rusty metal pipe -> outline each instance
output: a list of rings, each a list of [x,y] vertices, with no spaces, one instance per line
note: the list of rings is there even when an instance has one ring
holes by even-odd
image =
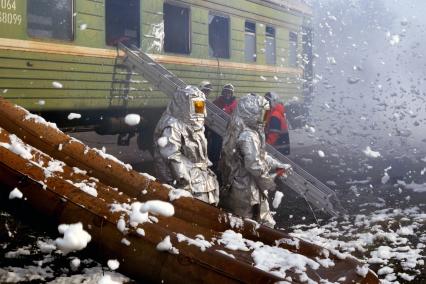
[[[1,126],[17,135],[27,143],[72,166],[76,166],[87,171],[91,175],[97,178],[103,183],[120,188],[125,193],[142,201],[153,199],[168,200],[168,189],[156,182],[152,181],[138,173],[127,168],[120,162],[104,158],[100,152],[89,148],[80,142],[71,138],[60,131],[48,125],[34,121],[26,110],[8,103],[5,99],[0,99],[0,108],[2,115]],[[182,198],[173,202],[176,209],[176,217],[181,219],[218,232],[232,228],[228,215],[221,210],[192,198]],[[273,245],[277,239],[291,238],[282,232],[274,230],[261,226],[257,228],[255,223],[244,220],[244,226],[232,229],[241,232],[246,238],[262,241],[267,244]],[[320,256],[322,248],[302,241],[300,250],[308,257]],[[292,251],[298,251],[293,247],[281,243],[281,246]],[[354,271],[355,266],[358,262],[353,263],[349,262],[350,270]],[[149,193],[145,195],[140,194],[145,188]],[[337,257],[332,257],[337,261]]]
[[[120,217],[120,212],[110,212],[109,205],[115,202],[122,203],[128,203],[129,197],[113,190],[107,191],[107,187],[100,184],[97,188],[99,194],[98,198],[90,196],[66,181],[61,173],[46,177],[41,167],[24,159],[0,146],[0,180],[10,186],[19,186],[25,197],[28,204],[37,211],[54,218],[58,224],[82,222],[93,238],[94,243],[109,255],[124,260],[123,272],[136,279],[142,281],[148,280],[158,282],[165,280],[169,282],[206,283],[216,283],[221,280],[227,283],[238,282],[273,283],[280,280],[278,277],[252,267],[250,263],[239,260],[234,260],[218,252],[213,248],[207,248],[205,252],[201,252],[199,248],[178,242],[176,238],[176,233],[181,232],[190,237],[204,233],[207,239],[215,234],[173,217],[159,219],[158,223],[145,223],[139,226],[147,233],[142,237],[137,235],[134,228],[130,233],[123,235],[117,228],[116,224]],[[179,255],[160,252],[155,249],[157,243],[164,239],[168,234],[171,238],[173,244],[179,251]],[[130,246],[123,245],[121,241],[124,236],[131,242]],[[37,158],[48,158],[40,152]],[[142,271],[140,266],[150,268]],[[186,260],[186,264],[182,265],[182,259]]]
[[[159,183],[149,179],[137,172],[129,169],[119,162],[103,158],[100,152],[89,148],[79,141],[70,137],[57,129],[47,124],[37,122],[33,119],[28,119],[29,112],[18,106],[12,104],[0,97],[0,109],[2,116],[0,126],[19,137],[27,143],[41,150],[54,158],[65,162],[69,165],[86,170],[91,175],[99,179],[102,183],[116,187],[120,187],[123,192],[142,201],[153,199],[168,201],[168,189]],[[248,221],[243,221],[245,225],[240,228],[233,228],[227,214],[222,210],[202,202],[196,199],[183,197],[173,202],[176,209],[176,216],[180,218],[217,231],[223,231],[229,229],[233,229],[242,233],[245,237],[260,240],[272,232],[276,237],[264,239],[266,243],[273,244],[275,240],[287,236],[277,231],[270,230],[263,226],[258,227],[255,223]],[[142,194],[143,189],[147,189],[148,194]]]

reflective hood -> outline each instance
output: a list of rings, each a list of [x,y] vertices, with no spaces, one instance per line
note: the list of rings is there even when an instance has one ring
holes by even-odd
[[[167,108],[166,112],[173,117],[187,124],[196,125],[200,126],[204,124],[204,120],[206,116],[205,101],[205,95],[197,88],[193,86],[188,86],[184,89],[180,89],[177,91],[175,93]]]
[[[268,101],[264,98],[255,94],[248,94],[240,99],[234,115],[234,120],[240,120],[248,127],[254,130],[258,130],[258,128],[263,126],[265,122],[264,120],[265,114],[270,108]]]

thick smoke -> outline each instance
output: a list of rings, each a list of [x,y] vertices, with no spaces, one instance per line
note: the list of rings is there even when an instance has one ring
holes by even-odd
[[[426,139],[426,88],[426,62],[423,53],[426,43],[425,29],[426,23],[422,14],[426,9],[426,2],[419,0],[350,0],[312,0],[314,15],[315,88],[314,95],[310,109],[311,125],[315,127],[317,138],[327,144],[344,148],[348,151],[361,153],[368,146],[380,151],[385,157],[405,155],[413,157],[423,158]]]

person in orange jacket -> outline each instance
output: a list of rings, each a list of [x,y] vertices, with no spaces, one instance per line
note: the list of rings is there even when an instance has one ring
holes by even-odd
[[[280,152],[285,155],[290,155],[290,141],[287,120],[286,121],[285,109],[284,105],[280,102],[278,95],[274,93],[269,92],[265,94],[265,98],[270,102],[271,110],[268,116],[266,126],[265,128],[266,140],[267,143],[274,146]]]

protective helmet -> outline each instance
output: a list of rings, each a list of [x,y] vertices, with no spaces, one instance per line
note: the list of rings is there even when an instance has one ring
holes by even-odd
[[[233,94],[234,90],[234,86],[232,84],[228,83],[229,84],[225,84],[223,88],[223,90],[227,90],[232,92]]]
[[[191,86],[187,86],[186,88],[177,90],[174,94],[168,106],[168,112],[174,117],[178,118],[186,123],[191,124],[198,121],[203,122],[206,116],[205,99],[205,95],[198,88]]]
[[[202,81],[199,86],[199,88],[201,91],[206,90],[212,91],[213,89],[213,88],[210,82],[208,81]]]

